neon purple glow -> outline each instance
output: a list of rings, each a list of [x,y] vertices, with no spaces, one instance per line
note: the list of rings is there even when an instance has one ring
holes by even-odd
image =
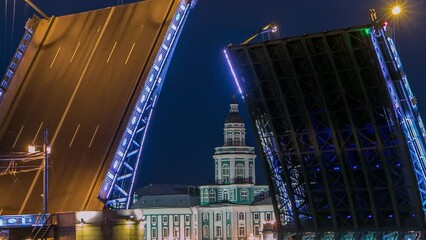
[[[224,53],[229,66],[232,74],[236,83],[238,89],[240,94],[241,94],[241,95],[244,100],[243,92],[241,88],[237,77],[233,67],[231,63],[228,55],[226,50],[224,50]]]

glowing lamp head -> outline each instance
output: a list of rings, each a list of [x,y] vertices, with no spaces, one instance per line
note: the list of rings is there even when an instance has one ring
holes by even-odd
[[[402,10],[400,6],[396,6],[392,8],[392,13],[393,15],[397,15],[401,13]]]
[[[28,152],[31,153],[35,153],[36,151],[36,147],[31,145],[29,146],[28,147]]]

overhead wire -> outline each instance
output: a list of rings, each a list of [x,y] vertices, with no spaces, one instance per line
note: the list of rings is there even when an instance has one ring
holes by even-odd
[[[6,65],[7,63],[7,56],[8,54],[6,53],[7,49],[7,17],[8,13],[7,9],[8,7],[8,3],[7,5],[8,0],[5,0],[5,7],[4,11],[5,11],[4,17],[5,15],[4,26],[4,46],[3,61],[4,63],[2,64]],[[2,68],[1,70],[3,70]]]

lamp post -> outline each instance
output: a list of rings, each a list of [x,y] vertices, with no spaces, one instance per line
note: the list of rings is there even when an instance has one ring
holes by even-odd
[[[48,166],[50,150],[50,146],[48,142],[48,131],[46,128],[44,132],[43,155],[44,153],[43,162],[43,213],[46,214],[48,213]],[[36,152],[36,148],[37,147],[29,145],[28,149],[30,153],[34,153]]]

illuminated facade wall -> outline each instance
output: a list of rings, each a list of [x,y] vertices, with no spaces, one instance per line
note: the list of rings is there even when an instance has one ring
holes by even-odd
[[[252,44],[230,47],[224,52],[237,86],[248,106],[266,157],[277,214],[285,231],[318,237],[347,237],[376,239],[389,234],[382,231],[394,231],[393,236],[408,236],[407,231],[419,231],[425,228],[424,210],[425,170],[424,164],[425,140],[424,128],[416,106],[417,102],[411,91],[393,42],[386,35],[385,25],[377,24]]]
[[[251,239],[255,240],[266,239],[276,239],[272,232],[275,219],[272,206],[269,200],[269,189],[267,185],[254,185],[255,175],[254,161],[256,157],[253,147],[245,146],[245,127],[238,111],[238,104],[232,103],[230,107],[230,111],[224,125],[224,146],[217,147],[213,157],[215,161],[215,180],[216,184],[200,186],[200,197],[195,205],[191,205],[191,195],[172,195],[142,196],[134,206],[142,209],[146,220],[146,237],[153,240],[170,238],[183,240],[192,239],[225,239],[229,240],[238,239]],[[185,203],[188,207],[181,207]]]

